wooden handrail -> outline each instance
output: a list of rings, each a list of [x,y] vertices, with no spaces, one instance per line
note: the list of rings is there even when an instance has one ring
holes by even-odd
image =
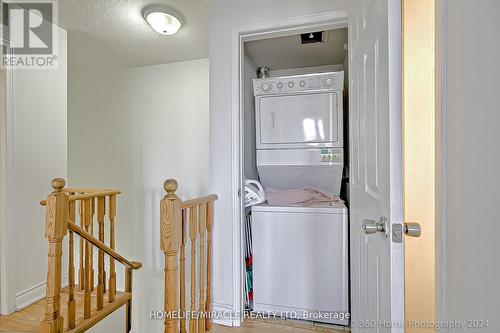
[[[206,203],[211,202],[218,200],[218,196],[215,194],[211,194],[206,196],[198,198],[187,200],[182,202],[182,209],[190,208],[193,207],[201,205]]]
[[[112,249],[87,232],[79,226],[72,221],[68,219],[68,225],[69,229],[73,231],[100,249],[113,258],[127,267],[136,270],[142,268],[142,263],[134,261],[130,261],[122,256]]]
[[[80,191],[84,190],[89,192],[85,193],[77,194],[73,195],[69,195],[69,202],[71,202],[88,199],[95,198],[104,197],[119,194],[122,192],[118,190],[93,190],[93,192],[88,189],[73,189],[69,188],[67,189],[63,189],[62,192],[67,193],[75,193],[76,191]],[[46,200],[41,200],[40,203],[41,206],[46,206]]]
[[[70,193],[97,193],[105,191],[112,191],[117,193],[115,194],[120,194],[121,192],[120,190],[114,189],[105,189],[99,188],[101,189],[91,188],[81,188],[67,187],[63,189],[63,192]]]
[[[74,201],[87,199],[92,198],[97,198],[102,197],[119,194],[121,193],[121,191],[113,190],[106,190],[104,191],[96,192],[86,193],[70,196],[69,199],[70,202]]]

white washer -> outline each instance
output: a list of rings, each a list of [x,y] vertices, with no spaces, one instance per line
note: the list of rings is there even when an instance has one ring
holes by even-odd
[[[333,204],[309,207],[289,206],[271,206],[263,204],[252,207],[253,261],[254,311],[260,312],[275,311],[281,312],[292,311],[301,319],[343,325],[348,325],[348,320],[344,315],[349,312],[348,283],[348,213],[344,204]]]

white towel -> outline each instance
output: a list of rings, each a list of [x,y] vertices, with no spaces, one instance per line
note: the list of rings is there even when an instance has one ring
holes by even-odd
[[[278,206],[289,205],[300,205],[309,206],[324,203],[333,203],[344,202],[339,197],[335,196],[328,192],[312,186],[305,186],[301,188],[286,190],[279,190],[271,188],[266,188],[266,197],[269,204]]]

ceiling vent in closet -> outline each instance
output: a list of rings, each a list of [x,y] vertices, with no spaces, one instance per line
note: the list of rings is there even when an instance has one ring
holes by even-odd
[[[326,41],[326,37],[327,35],[325,31],[318,31],[320,32],[315,32],[305,33],[300,35],[301,39],[301,43],[302,45],[320,43],[325,43]]]

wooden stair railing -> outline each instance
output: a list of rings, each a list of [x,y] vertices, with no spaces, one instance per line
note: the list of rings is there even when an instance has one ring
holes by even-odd
[[[212,294],[212,267],[213,263],[212,252],[213,206],[218,197],[214,194],[199,198],[185,201],[181,201],[175,193],[178,187],[177,181],[170,179],[164,182],[164,188],[167,193],[160,203],[160,226],[161,236],[160,245],[165,257],[165,284],[164,299],[165,323],[164,333],[186,333],[186,272],[185,263],[186,259],[185,248],[189,236],[191,250],[190,257],[191,261],[190,274],[190,306],[189,333],[203,333],[211,330]],[[198,291],[196,288],[198,272]],[[197,256],[196,250],[197,244],[199,251]],[[198,293],[198,305],[196,302]]]
[[[80,332],[84,331],[103,319],[113,311],[110,307],[117,295],[116,284],[115,259],[125,266],[125,292],[130,294],[126,303],[126,323],[127,333],[131,328],[131,309],[132,271],[143,267],[140,262],[129,261],[115,251],[115,236],[116,196],[122,192],[115,190],[109,190],[65,188],[65,179],[57,178],[50,182],[54,190],[46,199],[41,202],[46,208],[45,235],[49,242],[48,266],[46,296],[45,316],[41,325],[43,333]],[[69,231],[69,246],[68,299],[66,319],[67,323],[65,328],[63,316],[60,312],[61,307],[62,253],[62,241]],[[83,293],[83,319],[77,323],[75,293],[75,288]],[[75,233],[80,236],[79,246],[78,285],[75,280],[75,270],[74,237]],[[104,228],[106,211],[106,200],[108,204],[108,216],[110,224],[109,235],[109,246],[105,244],[105,232]],[[93,247],[97,247],[98,251],[97,262],[97,286],[94,281],[93,252]],[[109,255],[109,276],[107,288],[104,254]],[[94,216],[97,211],[98,238],[93,236],[94,226]],[[92,299],[95,295],[96,300],[95,311],[92,313]],[[76,224],[76,209],[78,203],[78,213],[80,225]],[[105,304],[105,294],[107,299],[107,304]]]

